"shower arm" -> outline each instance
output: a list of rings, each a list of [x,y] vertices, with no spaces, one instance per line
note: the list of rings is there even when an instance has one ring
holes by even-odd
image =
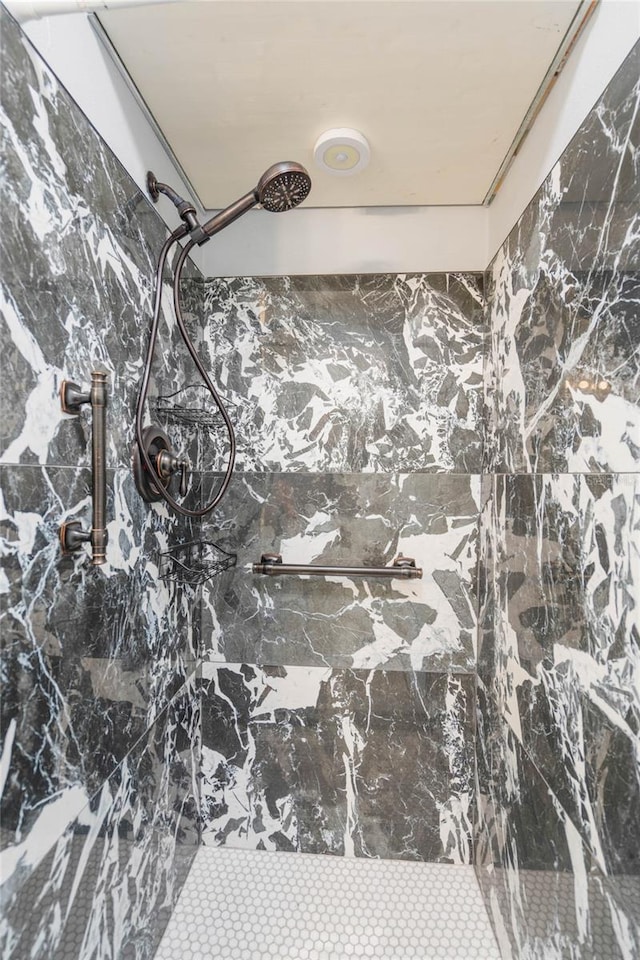
[[[167,197],[175,206],[185,225],[183,236],[188,232],[197,244],[203,245],[215,234],[238,219],[251,209],[259,204],[260,198],[257,189],[250,191],[225,209],[218,212],[203,225],[198,222],[194,205],[180,196],[170,185],[158,181],[154,173],[150,170],[147,174],[147,188],[154,202],[157,202],[161,194]]]
[[[208,239],[197,219],[195,206],[191,202],[184,199],[168,184],[158,181],[153,171],[148,171],[146,180],[148,192],[156,204],[161,194],[167,197],[174,204],[183,222],[182,237],[188,232],[200,243],[204,243]]]
[[[216,495],[205,507],[198,510],[191,510],[178,503],[171,495],[161,481],[155,484],[160,495],[175,511],[184,516],[194,518],[201,518],[211,511],[218,503],[226,491],[230,481],[235,461],[236,449],[235,436],[232,424],[218,394],[201,362],[186,328],[179,299],[179,288],[183,267],[187,256],[198,240],[191,238],[181,250],[174,273],[173,290],[174,306],[179,330],[199,373],[222,415],[229,434],[230,446],[228,465],[221,485]],[[143,436],[143,419],[144,405],[147,398],[152,364],[157,338],[160,316],[163,274],[168,255],[173,245],[186,235],[188,227],[180,226],[166,240],[160,253],[156,272],[153,316],[146,361],[136,408],[136,420],[135,424],[137,448],[143,467],[152,479],[158,476],[157,467],[148,455]]]

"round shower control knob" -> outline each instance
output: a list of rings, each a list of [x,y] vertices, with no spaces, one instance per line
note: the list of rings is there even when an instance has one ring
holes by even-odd
[[[150,426],[143,429],[142,437],[145,451],[149,460],[154,468],[152,472],[148,469],[142,456],[138,444],[134,442],[133,453],[133,467],[134,477],[138,491],[146,502],[155,502],[163,499],[160,486],[166,490],[170,485],[173,475],[179,471],[181,475],[180,488],[180,496],[186,495],[187,489],[187,483],[188,461],[178,459],[173,452],[170,440],[165,432],[156,426]]]

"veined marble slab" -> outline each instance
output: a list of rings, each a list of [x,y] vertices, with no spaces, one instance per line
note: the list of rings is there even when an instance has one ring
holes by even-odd
[[[476,870],[503,957],[518,960],[592,960],[635,960],[640,950],[640,876],[620,873],[604,875],[563,806],[527,755],[500,708],[480,682],[478,689],[478,713],[477,758],[478,792],[476,840]]]
[[[632,475],[604,476],[516,476],[494,477],[482,525],[485,578],[479,671],[515,734],[558,798],[604,873],[640,873],[640,776],[637,765],[640,746],[640,689],[638,669],[640,554],[640,477]]]
[[[206,584],[203,595],[203,656],[212,660],[275,664],[468,672],[475,668],[477,539],[480,478],[475,476],[434,474],[387,475],[377,474],[317,475],[284,473],[235,476],[224,501],[204,530],[205,536],[238,556],[237,566]],[[270,577],[253,574],[250,567],[265,552],[281,552],[284,562],[357,566],[387,566],[400,553],[414,558],[423,571],[422,580],[392,580],[334,577]]]
[[[146,506],[135,491],[130,464],[133,418],[149,325],[155,260],[167,232],[159,217],[9,16],[0,8],[3,175],[0,179],[0,251],[3,272],[0,299],[2,333],[0,419],[1,498],[0,509],[2,672],[2,865],[8,876],[4,888],[3,956],[31,960],[151,957],[166,913],[177,895],[175,866],[182,841],[193,849],[197,832],[195,763],[198,749],[197,699],[192,692],[174,699],[193,671],[192,622],[199,628],[195,591],[158,581],[158,554],[194,534],[192,525],[170,519],[165,509]],[[108,372],[109,400],[107,411],[108,564],[93,569],[84,550],[76,559],[61,557],[58,538],[59,523],[72,518],[90,524],[90,436],[88,410],[78,418],[62,414],[57,390],[64,377],[86,385],[97,366]],[[160,346],[154,363],[153,394],[171,393],[193,376],[177,344],[174,319],[165,288]],[[195,323],[202,301],[196,270],[189,266],[184,298],[190,322]],[[189,435],[174,428],[179,445]]]
[[[226,279],[206,281],[204,345],[223,393],[228,398],[239,439],[238,466],[243,471],[308,471],[312,472],[413,471],[476,473],[480,470],[482,447],[481,404],[484,333],[482,277],[469,274],[419,274]]]
[[[2,712],[6,777],[2,793],[3,838],[11,845],[24,843],[33,824],[64,790],[79,790],[91,797],[162,711],[195,667],[190,624],[197,615],[194,589],[161,583],[157,577],[157,556],[171,535],[184,535],[185,525],[147,511],[133,490],[131,474],[109,471],[110,564],[93,569],[85,556],[62,558],[59,550],[58,525],[67,515],[80,515],[89,498],[90,480],[87,470],[61,467],[1,467],[2,489],[0,523],[3,575],[0,626],[2,634]]]
[[[61,790],[54,803],[42,807],[32,827],[20,844],[2,853],[3,882],[0,889],[3,911],[0,928],[1,955],[8,960],[84,960],[98,957],[137,960],[152,959],[196,851],[198,840],[198,766],[199,720],[198,699],[190,682],[131,750],[92,798],[80,787]]]
[[[492,263],[486,283],[490,328],[485,384],[488,429],[485,468],[499,475],[483,478],[480,530],[480,689],[478,738],[480,845],[492,844],[482,882],[505,956],[548,959],[639,958],[640,741],[639,498],[640,433],[638,324],[640,297],[640,45],[636,46],[587,118]]]
[[[87,384],[93,367],[107,371],[109,391],[107,449],[108,465],[129,467],[134,412],[151,319],[153,283],[157,255],[167,234],[164,224],[103,141],[94,133],[87,120],[5,12],[2,22],[3,97],[0,114],[3,142],[4,175],[0,184],[0,254],[3,274],[0,289],[0,320],[3,340],[0,451],[1,462],[90,465],[89,414],[71,418],[61,412],[58,391],[63,378]],[[169,394],[195,378],[195,370],[177,333],[168,283],[163,294],[163,319],[154,367],[152,394]],[[184,303],[190,322],[201,324],[202,296],[194,266],[187,264]]]
[[[470,863],[473,810],[473,679],[467,675],[237,665],[204,663],[202,683],[203,765],[202,796],[204,843],[263,849],[461,863]]]
[[[498,253],[489,270],[487,286],[490,332],[485,379],[488,470],[498,472],[636,472],[640,466],[640,177],[640,47],[636,46],[576,135]]]

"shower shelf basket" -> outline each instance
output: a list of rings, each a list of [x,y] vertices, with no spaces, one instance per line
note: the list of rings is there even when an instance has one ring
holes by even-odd
[[[206,387],[202,384],[190,384],[169,395],[159,395],[155,401],[154,406],[157,413],[168,422],[183,424],[191,424],[201,427],[213,427],[219,423],[220,417],[218,410],[205,407],[204,400],[209,397]]]
[[[178,545],[170,550],[160,554],[159,571],[160,580],[166,581],[172,581],[195,586],[200,585],[213,578],[228,569],[235,566],[237,561],[237,556],[226,551],[213,542],[205,540],[194,540]]]

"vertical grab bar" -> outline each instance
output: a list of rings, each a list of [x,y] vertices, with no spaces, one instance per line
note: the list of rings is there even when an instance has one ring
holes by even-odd
[[[101,371],[92,371],[91,401],[92,411],[92,522],[91,539],[93,564],[98,565],[106,562],[106,549],[108,538],[108,532],[106,528],[106,436],[107,374]]]
[[[106,528],[106,418],[107,396],[107,373],[95,369],[91,375],[91,387],[89,392],[84,392],[75,382],[63,381],[60,388],[61,405],[63,412],[74,415],[79,415],[84,404],[90,404],[92,409],[92,530],[84,530],[80,521],[67,521],[60,526],[59,534],[62,551],[66,554],[78,551],[84,543],[90,543],[92,548],[92,564],[99,565],[106,563],[106,548],[108,540],[108,532]]]

